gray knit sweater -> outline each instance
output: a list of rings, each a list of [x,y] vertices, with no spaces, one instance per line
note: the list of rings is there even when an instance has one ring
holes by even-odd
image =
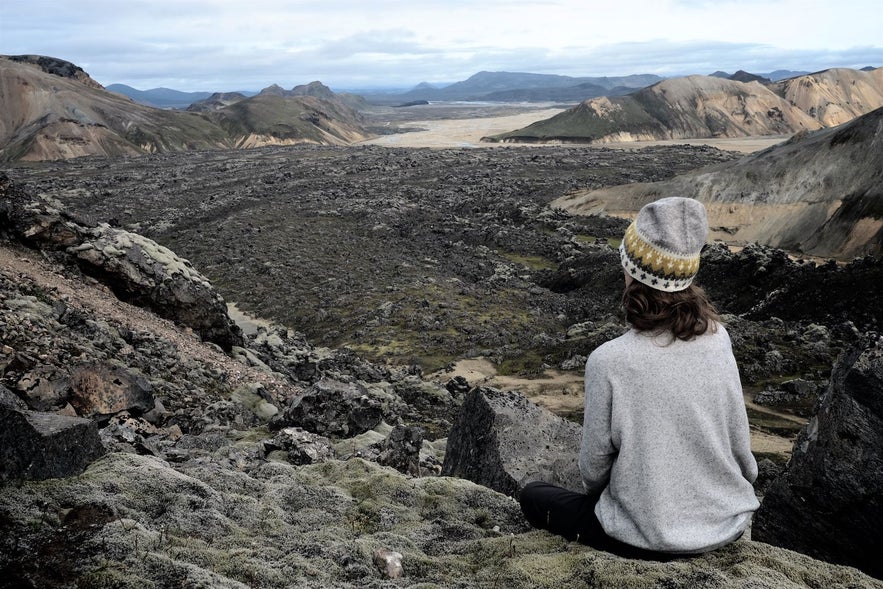
[[[752,488],[758,469],[749,447],[749,429],[739,376],[728,334],[722,325],[714,333],[709,332],[690,341],[672,340],[671,335],[655,336],[633,330],[598,347],[587,360],[585,378],[585,416],[579,466],[587,493],[604,489],[594,511],[608,535],[631,545],[661,552],[696,553],[713,549],[739,538],[759,505]]]

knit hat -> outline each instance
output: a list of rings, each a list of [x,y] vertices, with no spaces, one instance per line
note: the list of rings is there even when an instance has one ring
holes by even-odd
[[[701,250],[705,243],[708,231],[706,212],[704,206],[696,200],[682,197],[667,197],[645,205],[628,228],[620,246],[621,262],[627,273],[634,279],[655,289],[670,292],[685,290],[691,283],[698,271]]]

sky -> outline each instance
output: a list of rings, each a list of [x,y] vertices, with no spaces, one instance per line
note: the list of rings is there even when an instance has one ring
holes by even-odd
[[[775,70],[816,71],[832,67],[883,66],[883,0],[373,0],[0,0],[0,55],[39,54],[73,61],[101,84],[123,83],[141,90],[162,87],[186,91],[259,90],[275,83],[285,88],[318,80],[335,89],[410,88],[423,81],[439,85],[463,80],[480,71],[532,72],[573,76],[611,76],[650,73],[666,77],[740,70],[764,74]]]

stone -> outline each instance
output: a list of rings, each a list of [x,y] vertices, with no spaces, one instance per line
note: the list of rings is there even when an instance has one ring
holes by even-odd
[[[205,340],[216,343],[226,350],[243,343],[241,331],[229,317],[225,302],[205,277],[192,267],[189,262],[149,238],[104,224],[96,224],[68,213],[60,202],[41,196],[34,196],[19,187],[4,174],[0,178],[0,194],[3,198],[0,208],[0,234],[9,234],[31,248],[60,252],[68,262],[75,263],[83,272],[105,284],[122,300],[144,307],[183,326],[191,328]]]
[[[421,427],[396,425],[381,445],[381,450],[376,462],[383,465],[390,466],[403,473],[413,476],[420,476],[420,453],[423,442],[423,431]]]
[[[14,401],[10,402],[8,389],[0,386],[0,422],[3,426],[0,430],[0,481],[27,479],[42,479],[66,477],[81,473],[88,465],[105,453],[98,434],[97,425],[91,420],[48,413],[23,410]]]
[[[402,562],[403,555],[401,553],[384,548],[379,548],[373,552],[372,558],[376,567],[390,579],[396,579],[400,577],[403,571]]]
[[[36,411],[50,411],[59,409],[65,406],[70,396],[70,374],[65,370],[53,366],[41,365],[23,375],[16,384],[16,388],[22,395],[29,408]]]
[[[853,566],[879,578],[883,578],[883,562],[880,558],[880,547],[883,543],[883,398],[883,339],[851,347],[834,366],[830,385],[819,401],[816,414],[798,436],[791,459],[785,471],[768,490],[754,520],[752,535],[754,539],[795,550],[823,560]]]
[[[70,379],[72,388],[71,403],[79,415],[85,417],[99,417],[112,415],[126,410],[140,414],[153,410],[155,406],[151,385],[143,375],[132,370],[103,362],[92,362],[75,367],[72,371]]]
[[[289,462],[296,465],[303,465],[324,462],[334,458],[334,451],[328,438],[306,431],[301,428],[292,427],[281,429],[273,439],[264,442],[264,449],[267,454],[277,451],[284,451]]]
[[[346,382],[330,379],[323,379],[313,385],[302,395],[294,398],[280,419],[270,422],[277,427],[297,426],[311,432],[330,437],[346,438],[355,436],[370,430],[377,426],[383,418],[383,408],[380,400],[370,395],[364,385],[358,382]]]
[[[557,416],[515,392],[505,392],[485,387],[475,387],[468,395],[448,438],[442,474],[464,478],[509,495],[517,495],[527,483],[538,480],[549,482],[579,492],[583,491],[577,462],[581,438],[581,426]]]

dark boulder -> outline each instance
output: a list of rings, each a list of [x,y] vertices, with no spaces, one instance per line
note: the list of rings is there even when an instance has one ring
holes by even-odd
[[[817,412],[797,438],[792,458],[785,472],[769,489],[755,518],[752,533],[753,539],[795,550],[823,560],[853,566],[879,578],[883,578],[883,562],[880,558],[880,548],[883,544],[883,406],[883,341],[879,340],[851,348],[835,366],[829,388],[819,401]]]
[[[0,386],[0,443],[0,481],[10,480],[59,478],[79,474],[93,461],[106,453],[99,437],[97,426],[92,420],[75,417],[24,410],[11,392]]]
[[[581,493],[582,485],[577,462],[582,429],[576,424],[559,417],[515,392],[502,392],[493,388],[478,387],[470,391],[448,438],[442,475],[464,478],[506,494],[515,495],[529,482],[541,479]]]
[[[388,436],[381,444],[381,450],[377,460],[379,464],[392,467],[400,472],[413,476],[420,476],[420,452],[423,440],[423,431],[421,427],[397,425],[392,430]]]
[[[384,416],[383,401],[371,395],[361,382],[345,382],[329,379],[323,379],[313,385],[301,396],[294,398],[281,417],[274,420],[271,425],[278,428],[291,426],[300,427],[307,431],[334,438],[349,438],[373,429],[380,423]]]

